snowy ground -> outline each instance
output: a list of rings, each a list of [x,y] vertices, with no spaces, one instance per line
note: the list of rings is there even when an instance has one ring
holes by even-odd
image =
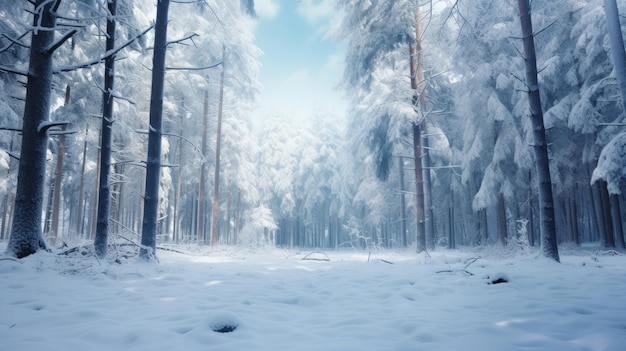
[[[194,248],[176,248],[188,251],[195,250],[193,255],[159,251],[160,264],[147,264],[128,259],[122,264],[96,261],[92,258],[71,257],[40,253],[19,261],[0,255],[0,350],[377,350],[615,350],[626,351],[626,256],[600,255],[582,251],[562,256],[562,265],[536,257],[497,258],[484,252],[480,255],[459,251],[437,252],[430,258],[409,253],[379,252],[352,252],[326,253],[331,261],[301,260],[307,252],[272,250],[245,252],[229,249],[200,251]],[[490,282],[503,277],[509,282],[496,284]],[[213,330],[237,328],[227,334]],[[326,258],[318,253],[309,258]]]

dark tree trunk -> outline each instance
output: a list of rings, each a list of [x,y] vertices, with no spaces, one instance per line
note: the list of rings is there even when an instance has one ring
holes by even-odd
[[[532,25],[529,0],[518,0],[520,18],[523,38],[525,60],[526,80],[530,109],[530,115],[533,133],[535,157],[540,208],[541,247],[544,255],[558,262],[559,256],[557,244],[552,186],[549,164],[548,147],[540,98],[533,29]]]
[[[507,228],[506,213],[506,209],[505,200],[503,194],[500,194],[498,199],[497,210],[497,219],[498,237],[499,241],[502,246],[507,246]]]
[[[609,194],[607,188],[607,183],[603,180],[598,180],[598,185],[600,198],[599,199],[599,205],[600,210],[603,229],[602,243],[604,247],[610,248],[614,248],[615,244],[613,222],[609,197]]]
[[[162,125],[164,81],[165,75],[165,61],[167,45],[167,32],[169,0],[157,0],[157,14],[156,18],[152,74],[152,80],[149,119],[149,134],[144,203],[140,257],[147,260],[154,258],[156,253],[156,235],[158,216],[159,194],[161,159],[161,147]]]
[[[111,197],[110,190],[110,175],[112,151],[113,106],[114,101],[114,97],[112,93],[114,90],[114,72],[115,54],[105,58],[104,86],[103,101],[103,109],[101,133],[101,148],[99,186],[99,191],[95,238],[94,243],[95,252],[98,258],[105,258],[107,251],[109,228],[109,218]],[[107,3],[109,13],[107,17],[107,26],[106,51],[108,52],[114,49],[115,42],[116,12],[116,8],[117,0],[108,0]]]
[[[33,25],[37,27],[50,28],[34,31],[32,35],[26,95],[22,132],[22,141],[11,234],[7,248],[7,254],[19,258],[23,258],[47,247],[42,237],[41,222],[42,207],[44,195],[47,142],[46,128],[42,128],[42,124],[48,121],[52,80],[53,60],[54,28],[56,24],[56,14],[60,1],[35,0],[34,5],[37,10],[34,14]]]

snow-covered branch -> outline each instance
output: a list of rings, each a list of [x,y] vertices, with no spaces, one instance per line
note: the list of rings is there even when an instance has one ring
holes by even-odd
[[[76,29],[72,29],[64,34],[60,39],[45,49],[46,54],[51,54],[55,51],[74,35],[78,32],[77,31]]]
[[[54,73],[73,71],[79,69],[88,68],[92,66],[96,65],[102,62],[106,59],[113,56],[131,44],[140,37],[144,35],[154,27],[153,24],[146,29],[120,46],[114,49],[107,52],[102,56],[93,60],[79,64],[70,66],[67,66],[55,69]]]
[[[47,132],[50,128],[58,126],[65,126],[71,123],[67,121],[46,121],[44,122],[43,122],[38,126],[37,131],[38,133]]]
[[[219,62],[212,64],[208,66],[198,67],[166,67],[166,71],[183,70],[188,70],[192,71],[199,70],[205,70],[209,69],[214,68],[222,64],[223,64],[224,61],[219,61]]]

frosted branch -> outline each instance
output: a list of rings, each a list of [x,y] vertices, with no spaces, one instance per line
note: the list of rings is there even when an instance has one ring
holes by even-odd
[[[74,70],[86,68],[96,65],[113,56],[131,44],[140,37],[144,35],[154,27],[154,25],[152,25],[122,45],[114,49],[107,52],[103,56],[81,64],[71,66],[67,66],[56,69],[54,73],[74,71]]]
[[[183,42],[189,40],[193,42],[194,44],[195,47],[195,43],[193,41],[193,38],[200,35],[195,33],[191,33],[181,38],[176,40],[168,41],[165,46],[169,46],[171,44],[179,44]]]
[[[200,67],[166,67],[165,69],[166,71],[185,70],[195,71],[198,70],[205,70],[209,69],[214,68],[224,63],[224,61],[220,61],[218,62],[208,66]]]
[[[7,50],[14,45],[14,44],[25,48],[29,48],[29,46],[18,41],[29,33],[28,31],[21,35],[16,39],[12,38],[6,34],[3,33],[2,36],[11,42],[6,46],[2,48],[0,48],[0,53],[1,53]]]

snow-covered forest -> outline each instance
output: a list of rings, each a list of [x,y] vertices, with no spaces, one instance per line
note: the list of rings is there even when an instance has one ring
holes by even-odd
[[[123,238],[138,243],[147,230],[157,243],[270,246],[332,249],[413,247],[417,250],[514,243],[540,247],[544,204],[551,208],[557,243],[601,242],[606,247],[623,247],[622,214],[624,165],[623,108],[616,58],[606,20],[619,8],[604,9],[607,2],[567,0],[532,4],[531,13],[551,186],[550,200],[540,202],[536,155],[530,113],[520,10],[514,1],[336,1],[344,19],[327,33],[327,38],[346,45],[344,76],[338,87],[349,102],[345,118],[310,110],[310,123],[295,122],[287,115],[252,117],[264,90],[259,81],[261,51],[254,43],[254,1],[175,1],[166,7],[165,50],[161,99],[155,92],[154,65],[158,55],[155,1],[68,1],[3,2],[0,6],[0,85],[0,172],[0,233],[3,241],[15,236],[8,250],[21,257],[44,246],[55,247],[98,239],[98,222],[105,241]],[[621,37],[618,14],[615,33]],[[46,163],[34,171],[27,166]]]
[[[626,161],[626,54],[624,46],[626,3],[613,0],[333,0],[298,0],[306,9],[332,4],[336,20],[324,30],[324,38],[344,48],[343,71],[334,92],[346,99],[346,114],[339,115],[321,106],[310,111],[258,113],[266,90],[261,81],[263,50],[256,39],[259,0],[6,0],[0,2],[0,252],[0,349],[265,350],[622,350],[626,341],[626,300],[624,224]]]

